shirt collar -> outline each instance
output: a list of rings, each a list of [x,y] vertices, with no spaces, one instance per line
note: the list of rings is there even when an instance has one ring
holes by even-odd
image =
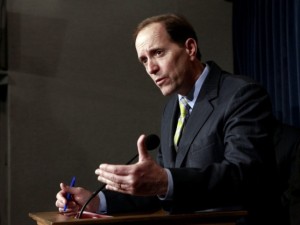
[[[192,89],[187,96],[183,96],[179,94],[178,95],[178,100],[180,100],[180,98],[184,97],[186,98],[188,103],[192,110],[192,108],[193,108],[197,98],[200,92],[202,86],[208,74],[210,69],[208,65],[209,64],[204,64],[206,65],[203,71],[200,75],[195,83],[194,87]]]

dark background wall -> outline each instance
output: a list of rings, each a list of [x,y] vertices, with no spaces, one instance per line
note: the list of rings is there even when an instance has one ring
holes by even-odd
[[[227,70],[232,71],[231,14],[231,3],[221,0],[85,0],[7,0],[8,28],[8,73],[9,79],[7,99],[1,110],[0,123],[2,133],[0,140],[5,139],[0,146],[5,160],[1,160],[1,172],[4,176],[4,196],[1,202],[1,224],[21,225],[34,224],[28,217],[28,212],[47,211],[55,211],[55,197],[61,181],[69,183],[72,176],[77,176],[77,185],[93,190],[99,186],[94,171],[100,163],[124,163],[136,153],[136,140],[141,133],[159,133],[161,111],[166,100],[148,77],[137,59],[131,34],[137,23],[149,16],[169,12],[177,12],[186,16],[195,27],[198,34],[200,47],[204,60],[214,60]]]

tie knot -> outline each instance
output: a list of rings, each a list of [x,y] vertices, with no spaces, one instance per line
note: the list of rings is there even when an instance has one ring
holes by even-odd
[[[185,117],[185,116],[189,113],[190,107],[186,99],[187,98],[182,97],[180,100],[179,104],[180,110],[181,115]]]

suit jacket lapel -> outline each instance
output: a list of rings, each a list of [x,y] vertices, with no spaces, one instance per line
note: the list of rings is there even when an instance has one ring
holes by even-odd
[[[161,136],[164,137],[161,141],[162,146],[164,146],[163,152],[165,164],[165,167],[169,167],[171,168],[175,166],[176,153],[174,147],[173,136],[176,128],[178,117],[179,110],[178,105],[178,100],[177,95],[174,95],[170,100],[166,109],[164,118],[165,118],[162,124],[162,132]]]
[[[178,148],[178,151],[175,164],[175,167],[180,167],[194,139],[205,123],[209,118],[213,110],[213,105],[211,104],[211,100],[217,97],[218,93],[218,86],[221,74],[221,71],[217,65],[213,63],[209,63],[210,71],[202,87],[193,109],[192,113],[187,122],[185,126],[185,131],[182,135]]]

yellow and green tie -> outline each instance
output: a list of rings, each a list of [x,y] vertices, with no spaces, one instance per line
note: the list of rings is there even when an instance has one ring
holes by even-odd
[[[182,97],[179,102],[180,114],[178,121],[177,126],[174,137],[174,143],[176,150],[179,142],[180,137],[182,133],[184,126],[189,115],[190,106],[188,104],[187,100],[183,97]]]

